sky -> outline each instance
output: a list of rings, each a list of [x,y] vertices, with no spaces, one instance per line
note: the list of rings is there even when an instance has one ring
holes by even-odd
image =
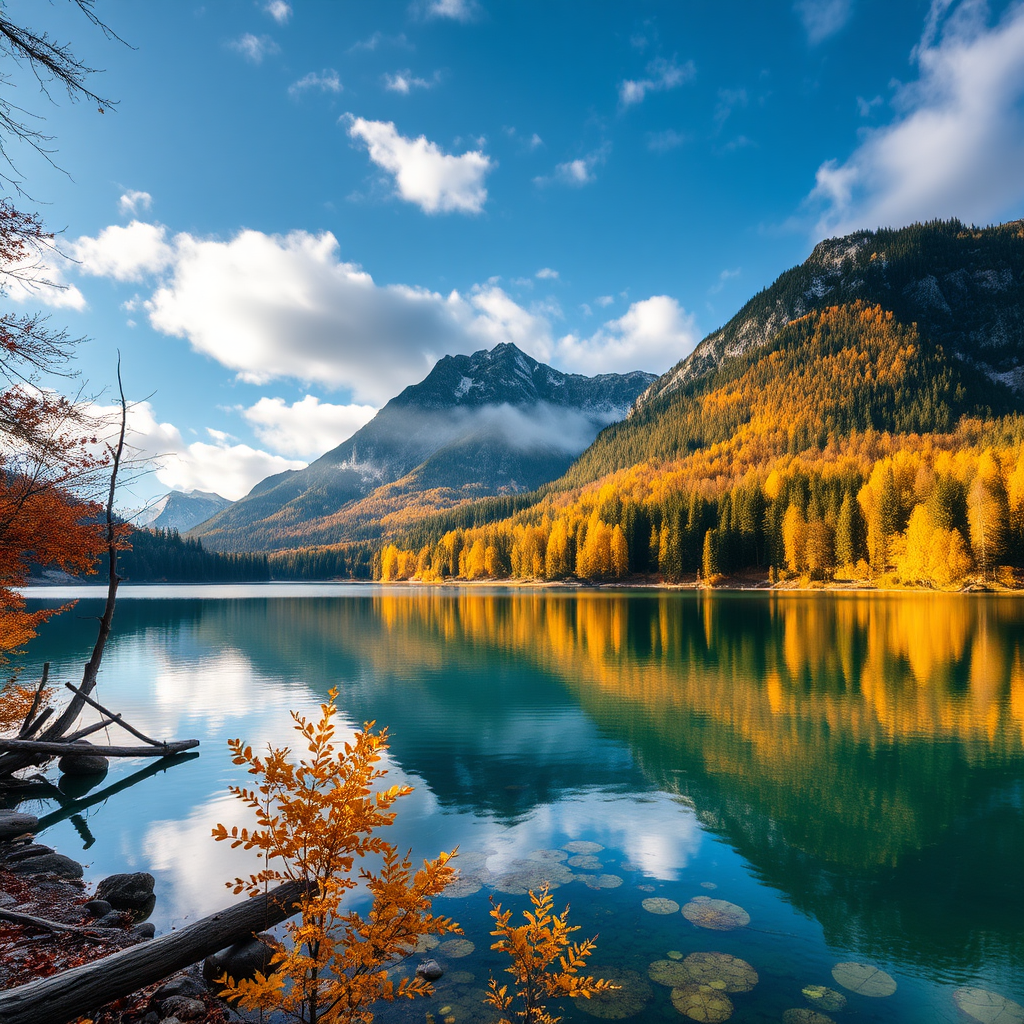
[[[343,441],[401,389],[422,379],[439,357],[510,342],[564,372],[665,371],[826,236],[941,217],[988,225],[1024,216],[1024,0],[808,0],[581,3],[558,0],[392,0],[375,4],[321,0],[96,0],[96,11],[119,39],[102,34],[69,0],[6,0],[7,17],[68,44],[92,68],[91,89],[117,104],[106,109],[41,93],[37,81],[5,59],[5,98],[37,116],[54,149],[48,160],[16,142],[7,146],[23,194],[5,191],[61,234],[44,278],[64,287],[10,287],[2,303],[21,309],[49,307],[52,325],[86,338],[76,357],[89,396],[109,406],[119,352],[136,445],[153,469],[136,478],[121,504],[135,507],[170,489],[214,491],[235,500],[269,474],[300,467]]]

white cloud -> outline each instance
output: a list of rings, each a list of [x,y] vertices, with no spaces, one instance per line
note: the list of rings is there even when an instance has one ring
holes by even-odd
[[[535,275],[537,279],[559,279],[559,272],[551,268],[544,267],[537,271]]]
[[[799,17],[807,34],[809,43],[813,46],[818,44],[844,27],[852,12],[853,0],[797,0],[793,7]]]
[[[859,113],[861,117],[866,117],[870,116],[872,109],[876,106],[882,105],[883,101],[881,96],[877,95],[869,100],[857,95],[856,101]]]
[[[264,5],[265,12],[271,16],[278,24],[282,25],[287,23],[293,13],[290,4],[283,0],[269,0]]]
[[[475,0],[429,0],[425,9],[425,16],[435,18],[445,18],[462,22],[468,22],[475,17],[479,9]]]
[[[614,300],[613,296],[609,295],[603,295],[598,297],[595,301],[597,305],[603,308],[613,304]]]
[[[258,36],[251,33],[245,33],[239,39],[230,41],[227,46],[240,54],[247,60],[254,64],[260,65],[265,57],[279,52],[279,48],[272,38],[266,35]]]
[[[121,215],[135,215],[143,211],[148,211],[152,204],[152,196],[147,192],[130,189],[120,196],[118,204]]]
[[[688,136],[672,129],[668,129],[660,132],[652,132],[647,134],[647,148],[653,152],[666,152],[679,147],[688,141]]]
[[[694,77],[696,70],[693,60],[679,66],[674,60],[668,61],[658,57],[647,66],[648,78],[622,81],[619,87],[619,101],[623,108],[641,103],[648,93],[670,90],[676,88]]]
[[[890,124],[867,133],[847,161],[829,160],[819,167],[809,203],[822,211],[815,230],[821,235],[951,216],[982,223],[1021,214],[1024,201],[1024,3],[1013,3],[996,25],[988,25],[988,7],[973,0],[956,5],[936,0],[920,43],[913,53],[921,73],[917,80],[898,88],[893,102],[898,115]]]
[[[428,89],[437,84],[439,77],[437,73],[429,80],[414,76],[408,68],[391,74],[385,73],[383,77],[385,89],[405,95],[416,89]]]
[[[535,184],[542,187],[555,183],[559,183],[575,187],[582,187],[596,180],[595,168],[599,165],[604,163],[610,150],[610,144],[606,143],[584,157],[558,164],[551,176],[538,176],[533,179]]]
[[[633,303],[622,317],[608,322],[589,339],[570,334],[558,340],[557,349],[560,363],[584,373],[623,372],[640,369],[656,372],[665,370],[693,350],[700,338],[694,316],[687,313],[672,297],[661,295]]]
[[[338,72],[334,69],[324,69],[320,72],[310,72],[289,86],[288,91],[289,96],[295,97],[310,89],[318,89],[325,93],[340,93],[343,89]]]
[[[497,164],[479,150],[469,151],[459,156],[445,154],[436,143],[428,141],[425,136],[409,139],[399,134],[392,122],[371,121],[347,116],[349,121],[348,132],[351,138],[360,140],[367,144],[370,160],[394,176],[397,193],[402,199],[416,204],[428,214],[452,212],[480,213],[487,198],[484,178]]]
[[[338,405],[322,402],[316,396],[308,395],[301,400],[290,405],[280,398],[263,397],[254,405],[242,411],[244,418],[253,427],[258,438],[277,452],[301,458],[314,459],[335,447],[350,436],[373,417],[377,410],[374,405]]]
[[[130,405],[128,419],[128,441],[134,450],[133,457],[155,466],[155,476],[160,483],[171,489],[186,491],[197,489],[214,492],[233,500],[242,497],[258,482],[273,474],[304,467],[305,462],[288,459],[241,444],[231,444],[228,436],[216,431],[209,431],[212,443],[201,441],[186,443],[177,427],[168,422],[159,422],[150,403],[145,401]],[[95,414],[111,419],[120,417],[120,407],[95,405],[92,410]]]
[[[174,260],[174,249],[166,240],[166,230],[164,226],[133,220],[125,227],[116,225],[108,226],[95,238],[83,236],[69,246],[72,256],[80,262],[82,272],[90,275],[110,277],[120,281],[137,281],[146,275],[165,269]]]

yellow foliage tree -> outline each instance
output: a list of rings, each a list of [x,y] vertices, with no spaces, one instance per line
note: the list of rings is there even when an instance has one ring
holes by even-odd
[[[392,982],[385,969],[394,959],[411,953],[422,935],[462,930],[449,918],[432,915],[429,902],[451,882],[455,872],[446,864],[455,853],[443,853],[414,872],[409,855],[403,856],[377,832],[394,821],[393,804],[412,787],[376,788],[387,772],[377,766],[387,745],[386,729],[376,734],[370,722],[339,750],[334,741],[337,690],[332,690],[316,724],[293,712],[295,728],[307,745],[308,757],[291,761],[289,748],[269,748],[266,757],[258,756],[240,740],[228,741],[235,765],[245,765],[259,781],[255,788],[231,787],[230,791],[255,813],[256,829],[215,826],[214,839],[262,852],[264,867],[258,872],[227,884],[237,893],[257,894],[271,882],[298,880],[307,883],[299,920],[287,923],[288,943],[275,944],[270,975],[257,974],[253,980],[222,978],[223,992],[249,1010],[283,1009],[291,1018],[309,1024],[329,1024],[340,1021],[370,1024],[373,1002],[430,994],[432,987],[420,977]],[[373,897],[367,918],[354,911],[342,913],[342,898],[362,881]],[[368,855],[377,855],[383,863],[376,873],[360,867],[356,878],[352,869]]]
[[[516,982],[510,993],[508,984],[501,986],[491,977],[486,1002],[502,1012],[501,1024],[512,1024],[513,1019],[520,1024],[556,1024],[561,1018],[552,1016],[546,1009],[546,999],[575,996],[587,998],[594,994],[617,988],[610,981],[579,975],[596,946],[595,938],[572,944],[569,936],[580,928],[568,923],[568,907],[559,915],[552,913],[553,899],[546,885],[539,893],[528,892],[533,909],[524,911],[525,924],[517,926],[510,925],[512,911],[503,911],[500,904],[490,910],[497,927],[490,933],[498,939],[490,948],[508,955],[512,963],[506,970]]]

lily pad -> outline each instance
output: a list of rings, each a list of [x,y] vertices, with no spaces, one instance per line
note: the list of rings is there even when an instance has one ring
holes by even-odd
[[[669,959],[674,960],[683,960],[683,953],[679,951],[675,950],[669,950],[666,955]]]
[[[415,944],[412,948],[412,952],[417,953],[423,953],[434,949],[439,945],[441,940],[435,934],[423,934],[418,937]]]
[[[460,958],[471,954],[476,948],[473,942],[464,938],[456,938],[441,943],[437,948],[437,953],[445,957]]]
[[[471,984],[475,979],[475,975],[467,971],[450,971],[445,976],[446,981],[453,985],[460,985]]]
[[[750,991],[757,985],[759,978],[755,969],[746,961],[732,955],[718,952],[695,952],[686,957],[683,963],[689,972],[692,983],[707,984],[716,987],[722,986],[723,990],[729,993],[740,993]]]
[[[599,875],[593,875],[575,876],[578,880],[583,881],[590,889],[605,889],[616,888],[622,885],[623,880],[620,876],[612,874],[603,874]]]
[[[682,915],[699,927],[719,931],[727,931],[748,925],[751,917],[742,907],[726,901],[704,897],[696,897],[682,908]]]
[[[965,987],[954,990],[953,999],[959,1009],[973,1019],[986,1024],[1021,1024],[1024,1020],[1024,1007],[1017,1003],[993,992],[978,987]]]
[[[700,883],[701,887],[709,890],[713,890],[718,888],[717,884],[712,882],[705,881]]]
[[[656,891],[655,886],[648,884],[639,884],[635,887],[640,891],[645,892],[652,892]]]
[[[528,859],[539,861],[548,861],[561,862],[567,860],[568,854],[566,851],[559,849],[541,849],[532,851],[528,855]]]
[[[648,968],[648,977],[657,984],[672,988],[676,988],[692,984],[697,980],[692,977],[689,969],[685,963],[672,959],[661,959],[651,963]]]
[[[551,889],[555,889],[573,880],[573,872],[563,864],[553,861],[515,860],[506,866],[506,870],[491,882],[496,891],[524,896],[529,890],[538,891],[546,885]]]
[[[727,1020],[732,1016],[734,1009],[732,1002],[723,992],[708,985],[689,984],[673,989],[671,995],[672,1004],[678,1012],[691,1019],[706,1024],[718,1024]]]
[[[572,841],[564,844],[563,849],[573,854],[593,855],[603,851],[605,848],[600,844],[588,841]]]
[[[793,1008],[786,1010],[783,1014],[783,1018],[784,1024],[835,1024],[834,1019],[809,1008]]]
[[[568,859],[567,863],[574,868],[595,871],[599,871],[603,868],[603,864],[597,857],[590,855],[574,855]]]
[[[457,878],[444,889],[438,896],[445,898],[463,898],[475,894],[481,890],[483,883],[478,879],[472,876],[465,877],[460,874]]]
[[[620,987],[604,992],[595,994],[588,998],[579,996],[573,997],[575,1007],[592,1016],[603,1019],[623,1019],[634,1016],[642,1011],[653,996],[653,989],[648,980],[634,970],[608,967],[588,967],[587,974],[607,980]]]
[[[854,962],[844,962],[836,965],[832,970],[832,976],[842,987],[862,995],[872,997],[884,997],[892,995],[897,990],[897,983],[889,974],[872,965]]]
[[[650,897],[642,900],[642,905],[643,909],[651,913],[661,915],[668,915],[677,913],[680,909],[680,905],[675,901],[667,898],[659,897]]]
[[[835,990],[819,985],[809,985],[803,988],[802,993],[807,1000],[814,1006],[820,1009],[831,1012],[841,1011],[847,1004],[847,998]]]

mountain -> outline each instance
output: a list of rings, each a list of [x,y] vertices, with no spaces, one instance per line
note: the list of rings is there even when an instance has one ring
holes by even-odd
[[[194,531],[209,548],[221,550],[269,550],[380,536],[383,521],[408,521],[480,496],[525,493],[563,474],[603,427],[625,416],[635,399],[656,377],[639,371],[590,377],[561,373],[506,343],[474,354],[443,357],[421,383],[406,388],[353,436],[302,470],[283,473],[260,482],[248,495]]]
[[[194,490],[186,492],[172,491],[164,495],[133,519],[136,526],[155,529],[176,530],[183,533],[199,525],[230,506],[232,502],[216,493]]]
[[[1015,585],[1024,567],[1024,221],[980,230],[952,221],[855,234],[819,244],[805,263],[788,271],[643,392],[626,418],[607,427],[562,477],[514,510],[477,502],[393,534],[378,556],[382,578],[619,578],[640,572],[673,581],[747,571],[776,579],[795,578],[899,581],[945,587],[977,583]]]

